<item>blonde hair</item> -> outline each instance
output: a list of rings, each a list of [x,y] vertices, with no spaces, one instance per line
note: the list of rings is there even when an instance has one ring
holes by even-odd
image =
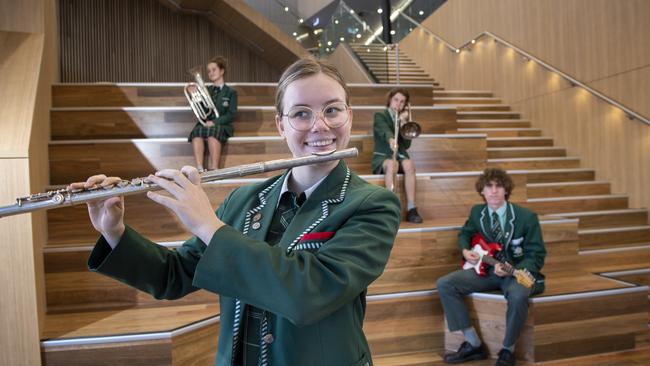
[[[278,83],[275,98],[275,105],[277,114],[282,116],[283,110],[283,98],[287,88],[292,82],[321,73],[331,78],[341,85],[345,92],[345,101],[349,106],[349,90],[343,78],[337,69],[329,63],[315,59],[311,57],[306,57],[298,60],[288,67],[283,73]]]

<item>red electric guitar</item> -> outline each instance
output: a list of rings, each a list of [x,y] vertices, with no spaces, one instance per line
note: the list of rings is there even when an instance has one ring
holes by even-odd
[[[463,259],[462,269],[474,269],[478,275],[483,276],[487,275],[488,266],[493,266],[497,264],[502,264],[502,269],[509,274],[515,277],[518,283],[530,289],[535,283],[535,277],[526,269],[516,269],[510,264],[504,261],[498,261],[495,257],[502,249],[501,243],[488,243],[478,232],[472,237],[470,250],[476,252],[481,257],[475,265]]]

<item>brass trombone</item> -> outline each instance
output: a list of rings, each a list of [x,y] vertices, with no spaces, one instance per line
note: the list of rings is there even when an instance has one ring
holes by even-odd
[[[416,138],[421,134],[421,125],[412,120],[412,116],[410,102],[407,106],[408,116],[408,121],[402,123],[399,113],[395,110],[395,115],[394,124],[395,128],[394,133],[394,137],[395,145],[391,147],[393,150],[392,162],[393,166],[391,187],[388,188],[395,193],[395,190],[397,174],[398,169],[393,168],[397,165],[397,154],[399,146],[398,143],[398,136],[400,136],[404,139],[409,140]]]
[[[219,118],[219,114],[207,89],[201,75],[202,66],[197,66],[197,67],[190,69],[189,72],[194,78],[196,82],[195,83],[191,82],[185,85],[184,89],[184,93],[192,110],[200,123],[205,126],[209,116],[213,113]]]

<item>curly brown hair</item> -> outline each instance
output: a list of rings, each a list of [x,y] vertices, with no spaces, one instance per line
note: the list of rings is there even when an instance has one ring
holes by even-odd
[[[498,186],[502,186],[505,190],[505,199],[508,200],[511,194],[515,187],[514,183],[511,178],[506,172],[505,170],[498,168],[486,168],[476,181],[475,186],[477,192],[482,196],[482,192],[486,185],[487,185],[491,182],[496,182]]]
[[[225,57],[221,56],[215,56],[210,59],[207,64],[214,63],[221,69],[224,70],[224,75],[226,74],[227,64],[227,60]]]
[[[391,99],[397,94],[399,93],[405,96],[405,106],[408,105],[410,99],[410,95],[407,89],[403,88],[393,88],[388,92],[386,102],[386,107],[389,107]]]

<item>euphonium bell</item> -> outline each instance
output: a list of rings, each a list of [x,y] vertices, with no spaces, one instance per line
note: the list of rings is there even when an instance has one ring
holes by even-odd
[[[421,127],[417,122],[413,121],[412,122],[410,102],[407,106],[408,112],[408,121],[401,125],[399,131],[401,137],[408,140],[416,138],[421,134]]]
[[[216,106],[215,106],[202,78],[201,74],[202,66],[198,66],[187,71],[194,77],[196,83],[191,82],[185,85],[184,89],[184,93],[189,103],[192,110],[200,123],[204,125],[210,115],[213,113],[218,117],[219,115]]]

